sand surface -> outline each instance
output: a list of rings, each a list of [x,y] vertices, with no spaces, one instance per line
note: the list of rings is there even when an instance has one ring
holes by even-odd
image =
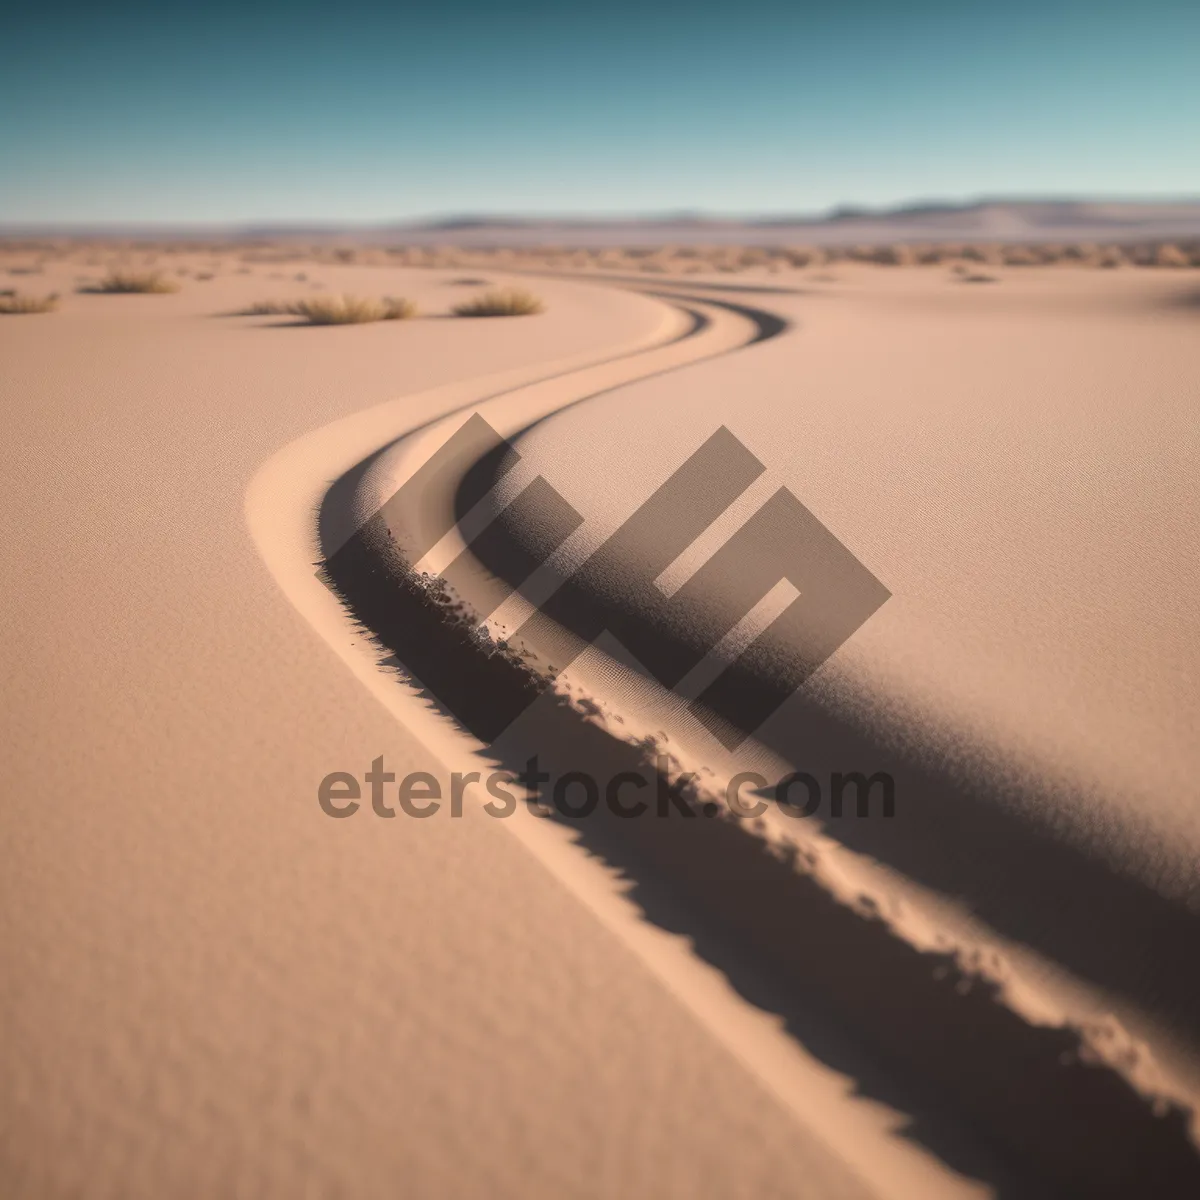
[[[869,1194],[851,1167],[812,1138],[512,836],[471,809],[456,822],[330,821],[316,805],[316,784],[332,769],[363,773],[378,754],[395,770],[438,769],[430,753],[366,692],[292,608],[257,554],[243,515],[244,492],[259,466],[289,441],[347,414],[469,376],[529,372],[551,357],[603,357],[655,334],[664,317],[655,305],[613,292],[546,283],[550,312],[530,323],[436,321],[331,329],[277,327],[277,320],[216,315],[298,287],[258,275],[189,283],[175,296],[71,296],[57,315],[4,321],[5,721],[3,1070],[0,1170],[6,1196],[460,1196]],[[464,294],[443,275],[322,270],[327,286],[412,295],[433,312]],[[391,415],[395,432],[437,415],[399,404]],[[65,291],[81,267],[66,264],[35,282]]]
[[[624,899],[615,873],[546,821],[489,821],[469,802],[460,820],[329,820],[315,800],[327,772],[447,770],[480,750],[391,670],[310,570],[322,551],[316,517],[330,486],[381,447],[393,447],[360,488],[385,499],[427,422],[483,406],[507,435],[530,425],[506,493],[539,472],[588,518],[560,565],[576,561],[717,424],[727,425],[769,468],[740,513],[786,483],[887,586],[893,597],[762,736],[759,763],[801,760],[797,716],[821,715],[868,770],[897,768],[899,817],[827,832],[853,863],[873,864],[946,929],[1009,946],[1033,981],[1078,1016],[1114,1011],[1140,1035],[1182,1056],[1175,1095],[1185,1094],[1194,1035],[1191,978],[1148,947],[1161,931],[1185,945],[1194,903],[1196,650],[1186,595],[1195,588],[1196,310],[1178,302],[1180,279],[1047,270],[970,288],[940,273],[848,269],[736,298],[790,329],[755,346],[755,318],[720,306],[720,288],[678,302],[565,279],[536,281],[548,313],[512,322],[438,320],[468,289],[450,272],[314,266],[305,281],[223,273],[171,296],[70,296],[59,314],[0,321],[6,423],[5,862],[1,1175],[12,1195],[395,1195],[422,1195],[979,1195],[970,1174],[1001,1187],[1006,1171],[938,1103],[920,1099],[868,1051],[831,1053],[825,1023],[784,1029],[727,969]],[[414,296],[430,319],[351,328],[295,328],[278,319],[218,316],[270,295],[313,293],[316,280],[329,288]],[[999,853],[967,848],[973,826],[918,807],[905,833],[905,781],[919,797],[931,774],[938,787],[1006,815]],[[1072,912],[1055,885],[1065,862],[1112,904],[1136,893],[1133,914]],[[618,707],[627,698],[600,658],[579,676]],[[1014,830],[1035,830],[1047,875],[1029,879]],[[1118,930],[1113,955],[1095,957],[1090,931],[1108,920]],[[87,266],[52,266],[36,287],[65,289]],[[998,800],[970,793],[981,777],[1014,781]],[[681,725],[688,753],[729,764]]]
[[[891,979],[886,945],[829,911],[830,946],[758,945],[777,979],[799,969],[798,995],[823,990],[854,1006],[863,990],[844,977],[846,960],[875,962],[880,1002],[856,1014],[882,1052],[933,1073],[1015,1150],[1088,1190],[1150,1186],[1118,1175],[1143,1151],[1117,1147],[1083,1184],[1079,1157],[1104,1121],[1094,1078],[1055,1098],[1059,1061],[1100,1054],[1120,1079],[1189,1113],[1195,1092],[1191,805],[1183,783],[1193,750],[1177,714],[1191,712],[1188,614],[1174,599],[1192,586],[1191,532],[1154,490],[1166,447],[1186,463],[1191,445],[1190,338],[1188,295],[1176,281],[1098,283],[1063,272],[1028,274],[997,300],[949,274],[851,274],[825,289],[686,281],[674,297],[715,326],[730,312],[753,325],[747,348],[626,386],[595,376],[546,416],[531,393],[487,402],[480,411],[517,440],[523,459],[484,503],[505,533],[462,534],[425,554],[426,487],[419,510],[387,514],[392,541],[423,570],[444,573],[454,595],[488,618],[494,636],[511,641],[611,737],[607,749],[549,709],[524,721],[527,746],[569,745],[558,770],[634,764],[637,744],[656,742],[688,767],[728,778],[737,769],[891,771],[903,798],[897,821],[812,822],[804,835],[775,819],[775,834],[816,864],[817,893],[774,897],[798,913],[830,894],[852,909],[867,901],[919,960]],[[702,638],[720,588],[702,589],[682,614],[661,596],[692,587],[689,576],[781,483],[770,470],[689,548],[692,533],[666,553],[661,521],[566,589],[561,584],[722,421],[759,446],[803,461],[781,480],[801,490],[817,464],[857,483],[878,541],[879,508],[903,519],[890,554],[909,590],[886,639],[847,646],[732,759],[623,650]],[[761,911],[744,899],[771,871],[762,861],[730,892],[730,874],[746,849],[731,842],[714,858],[683,829],[656,847],[627,827],[614,837],[578,827],[586,846],[651,888],[665,876],[708,912],[700,936],[722,924],[761,944]],[[923,1029],[896,1018],[901,995],[941,972],[935,956],[949,952],[966,988],[984,979],[1015,1018],[977,1011],[953,1034],[936,1026],[937,995],[906,995],[932,1022]],[[454,683],[434,656],[359,594],[355,610],[436,692]],[[1104,511],[1125,507],[1119,528],[1100,520],[1063,552],[1062,500],[1086,506],[1093,488],[1079,461],[1116,477]],[[523,490],[537,477],[589,517],[562,542],[551,521],[527,521]],[[1148,635],[1105,663],[1110,689],[1098,698],[1091,643],[1117,634],[1122,614],[1140,600]],[[364,484],[372,511],[431,451],[404,441]],[[988,518],[963,540],[981,548],[990,575],[962,544],[949,543],[933,495],[959,495],[968,518]],[[873,456],[872,435],[890,452],[903,435],[922,443],[925,498],[908,478],[897,489],[887,452]],[[831,403],[788,402],[788,359],[805,359],[808,387]],[[1119,556],[1131,562],[1100,612],[1091,575]],[[987,370],[986,409],[946,400],[955,388],[970,396],[979,370]],[[852,376],[849,397],[837,390],[836,367],[849,356],[868,370]],[[1115,730],[1138,731],[1140,720],[1158,743],[1109,745]],[[502,710],[514,681],[477,679]],[[578,620],[582,646],[607,629],[580,657],[559,634]],[[544,606],[553,589],[580,592],[580,608]],[[903,340],[936,364],[924,374],[896,348]],[[1024,1112],[998,1112],[994,1094],[1026,1095]],[[1004,529],[993,531],[997,492],[1014,510]],[[1051,652],[1030,636],[1039,623],[1063,643]],[[477,704],[468,722],[483,733],[496,714]],[[518,736],[492,757],[519,764]],[[725,954],[704,951],[736,980],[740,969]],[[956,347],[935,361],[922,337]],[[1144,799],[1120,785],[1144,771]],[[928,651],[942,678],[909,662]],[[1148,672],[1136,657],[1152,646],[1159,655]],[[1112,1137],[1125,1138],[1116,1107],[1109,1111]],[[1054,1049],[1053,1028],[1080,1041]],[[897,359],[912,378],[890,387]],[[1155,550],[1141,563],[1140,530]],[[461,570],[473,553],[487,571]],[[1004,689],[999,662],[1019,685]],[[362,593],[351,571],[338,582]],[[896,503],[917,492],[913,513]],[[763,666],[790,652],[784,641]],[[1057,743],[1049,733],[1074,718]],[[1186,491],[1187,470],[1170,481]]]
[[[1195,416],[1200,399],[1200,342],[1185,285],[1173,280],[1049,271],[1011,276],[987,288],[956,285],[937,273],[845,271],[841,283],[740,297],[794,322],[787,335],[729,358],[600,397],[537,425],[517,444],[526,461],[499,486],[500,503],[538,472],[592,520],[560,557],[567,572],[714,429],[724,424],[767,466],[765,473],[711,532],[716,546],[781,485],[793,491],[888,588],[893,596],[807,688],[804,701],[872,729],[877,740],[862,749],[882,767],[891,741],[908,740],[916,757],[1006,778],[1005,803],[1026,819],[1186,909],[1196,905],[1200,826],[1196,781],[1200,756],[1193,726],[1200,707],[1200,648],[1191,598],[1200,587],[1195,515],[1200,507],[1200,457]],[[761,731],[761,739],[797,763],[829,751],[804,741],[801,698]],[[675,563],[661,581],[668,591],[680,587],[698,563]],[[627,432],[619,442],[601,433],[615,427]],[[942,889],[966,893],[962,878]]]

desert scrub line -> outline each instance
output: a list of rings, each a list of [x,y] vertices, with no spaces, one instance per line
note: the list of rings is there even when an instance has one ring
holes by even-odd
[[[717,817],[723,810],[741,819],[757,819],[769,811],[768,794],[783,814],[796,819],[817,815],[838,819],[847,814],[846,792],[853,788],[854,816],[861,818],[872,816],[872,794],[878,795],[878,815],[891,819],[895,814],[895,783],[887,772],[831,772],[826,806],[820,781],[810,773],[795,770],[781,777],[772,787],[759,772],[740,772],[731,778],[725,788],[724,809],[714,801],[698,799],[695,773],[671,776],[669,759],[661,754],[642,772],[623,770],[602,782],[585,771],[568,771],[555,776],[541,769],[537,754],[527,759],[524,771],[460,772],[451,772],[448,790],[433,772],[414,770],[397,781],[396,773],[385,769],[383,755],[376,757],[361,779],[370,789],[367,797],[354,773],[336,770],[324,776],[317,789],[318,805],[327,816],[339,819],[353,816],[367,799],[374,815],[390,820],[400,813],[422,820],[447,809],[451,818],[462,817],[464,795],[468,786],[482,783],[491,798],[481,806],[487,815],[503,819],[516,813],[518,798],[510,789],[520,784],[530,813],[544,817],[556,813],[571,820],[591,816],[603,803],[612,815],[625,820],[643,817]],[[640,793],[653,789],[653,805]]]
[[[0,314],[5,315],[35,314],[52,312],[57,309],[59,298],[57,293],[45,295],[32,295],[9,290],[0,293]]]
[[[233,315],[243,316],[287,315],[299,317],[304,322],[315,325],[332,325],[355,324],[409,319],[417,315],[417,305],[406,298],[386,297],[379,299],[363,298],[350,295],[326,295],[287,301],[279,300],[257,301]]]
[[[256,302],[234,315],[247,316],[284,315],[295,316],[310,324],[321,325],[354,324],[409,319],[418,315],[417,304],[404,298],[385,297],[379,300],[345,295],[333,295],[291,300],[268,300]],[[485,317],[530,315],[545,311],[541,300],[529,293],[514,290],[487,293],[453,308],[454,315],[461,317]]]
[[[104,294],[169,294],[179,290],[179,285],[174,281],[167,278],[159,271],[141,272],[113,269],[97,283],[84,285],[78,289],[81,293]]]

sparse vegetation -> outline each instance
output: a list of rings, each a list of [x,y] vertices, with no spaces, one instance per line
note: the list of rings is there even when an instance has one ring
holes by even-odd
[[[57,294],[37,296],[12,292],[0,294],[0,314],[9,315],[44,313],[53,311],[57,308],[59,298]]]
[[[293,302],[287,310],[313,324],[342,324],[407,319],[416,315],[416,305],[407,299],[386,297],[381,300],[368,299],[345,296],[318,296]]]
[[[1155,254],[1154,265],[1161,267],[1182,268],[1190,265],[1189,256],[1175,244],[1163,244],[1158,246]]]
[[[256,301],[232,314],[236,316],[251,316],[286,315],[289,311],[289,302],[268,300],[264,301]]]
[[[163,294],[178,291],[178,285],[158,271],[141,272],[113,269],[99,283],[82,288],[81,291],[108,294]]]
[[[879,247],[875,252],[871,260],[881,265],[912,266],[918,263],[917,253],[912,246],[900,242],[894,245]]]
[[[336,296],[319,296],[291,301],[272,300],[256,302],[237,315],[291,315],[299,317],[310,324],[325,325],[366,323],[378,321],[407,319],[416,316],[416,304],[407,299],[386,297],[382,299]]]
[[[278,315],[312,323],[355,323],[411,316],[411,306],[379,300],[342,300],[329,295],[335,281],[319,279],[325,263],[439,269],[441,284],[464,289],[449,301],[456,317],[511,316],[542,311],[542,301],[525,291],[497,287],[493,271],[604,273],[681,280],[696,275],[716,283],[726,276],[805,272],[805,280],[818,280],[848,264],[872,264],[884,269],[953,271],[963,282],[982,283],[965,275],[992,276],[1000,283],[1016,282],[1028,267],[1037,270],[1155,270],[1183,277],[1200,269],[1200,237],[1130,237],[1102,241],[1018,242],[979,239],[800,245],[686,243],[583,247],[569,246],[468,248],[445,246],[363,246],[352,248],[324,245],[263,244],[250,250],[239,244],[163,243],[152,248],[100,242],[73,248],[70,262],[91,270],[69,278],[68,288],[97,293],[152,293],[237,274],[254,276],[280,279],[279,288],[315,297],[307,303],[270,301],[246,311],[259,315]],[[46,242],[9,240],[0,247],[0,281],[36,286],[38,280],[5,277],[33,275],[63,259],[63,252]],[[62,285],[46,277],[44,288]]]
[[[455,315],[463,317],[485,317],[527,315],[539,313],[544,310],[544,305],[540,298],[529,292],[521,289],[511,288],[486,292],[475,298],[455,306],[453,310]]]

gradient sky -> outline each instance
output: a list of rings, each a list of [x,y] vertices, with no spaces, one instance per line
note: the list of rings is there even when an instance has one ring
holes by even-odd
[[[125,221],[386,220],[463,213],[608,214],[694,209],[720,213],[809,212],[842,203],[873,205],[991,195],[1200,196],[1200,0],[1013,0],[1009,3],[865,0],[823,5],[736,0],[596,5],[429,0],[420,6],[340,3],[234,6],[114,3],[41,5],[8,15],[0,30],[0,221]]]

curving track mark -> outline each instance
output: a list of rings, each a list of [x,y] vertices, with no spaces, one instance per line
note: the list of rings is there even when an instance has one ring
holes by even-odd
[[[1189,1136],[1187,1111],[1168,1104],[1164,1113],[1113,1064],[1093,1061],[1087,1032],[1065,1025],[1035,1025],[1007,1004],[1000,984],[951,953],[931,954],[904,941],[873,913],[859,911],[826,888],[817,875],[779,857],[744,821],[694,820],[700,801],[648,767],[646,748],[613,734],[551,694],[549,684],[521,661],[478,640],[471,621],[416,570],[418,564],[392,552],[403,539],[404,513],[391,513],[386,521],[329,556],[328,575],[358,621],[438,698],[437,703],[485,744],[495,765],[518,772],[530,754],[553,748],[547,770],[585,772],[600,780],[640,772],[650,786],[670,789],[677,803],[666,820],[617,821],[601,807],[586,820],[568,822],[581,843],[635,881],[634,895],[649,919],[690,937],[698,953],[725,973],[744,997],[785,1017],[793,1034],[812,1044],[814,1010],[966,1115],[980,1134],[1033,1179],[1088,1196],[1191,1195],[1200,1187],[1200,1164]],[[740,351],[787,331],[785,318],[744,304],[646,287],[641,290],[678,304],[715,309],[746,321],[746,336],[718,353]],[[661,364],[648,354],[641,372],[603,387],[586,387],[595,374],[585,371],[551,408],[524,422],[491,416],[487,402],[478,406],[505,436],[518,436],[565,408],[686,363]],[[498,457],[489,462],[463,461],[453,493],[439,502],[461,519],[499,473]],[[977,1166],[940,1137],[936,1123],[920,1123],[911,1131],[967,1171]],[[911,1099],[853,1064],[867,1091],[909,1108]],[[501,563],[483,564],[502,575]]]
[[[351,613],[410,673],[429,687],[442,711],[482,741],[491,743],[547,684],[512,658],[495,655],[493,686],[481,689],[472,667],[478,643],[475,638],[462,639],[460,625],[448,620],[445,603],[416,568],[425,549],[456,523],[492,483],[501,466],[501,458],[463,459],[456,468],[424,488],[418,505],[406,510],[395,496],[379,511],[375,501],[355,505],[363,490],[373,487],[372,473],[387,467],[387,458],[421,436],[428,436],[428,454],[440,448],[461,426],[467,412],[481,412],[493,427],[509,440],[564,409],[633,382],[639,382],[712,357],[734,352],[788,331],[788,320],[739,304],[645,289],[647,293],[668,301],[690,322],[684,333],[648,351],[613,358],[580,371],[554,373],[530,384],[481,397],[387,444],[340,477],[325,496],[318,519],[325,578],[344,599]],[[362,524],[346,521],[355,508],[375,514]],[[557,384],[529,410],[528,397]],[[406,541],[421,547],[414,557],[402,550]],[[427,535],[419,527],[430,525],[436,532]]]

